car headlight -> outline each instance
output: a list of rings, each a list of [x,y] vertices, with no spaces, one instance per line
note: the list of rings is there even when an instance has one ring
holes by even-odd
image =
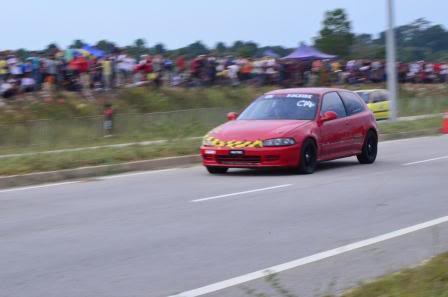
[[[292,138],[277,138],[273,139],[270,139],[263,141],[263,146],[268,147],[286,146],[290,146],[296,144],[295,140]]]
[[[202,141],[202,145],[205,146],[214,146],[209,136],[205,136]]]

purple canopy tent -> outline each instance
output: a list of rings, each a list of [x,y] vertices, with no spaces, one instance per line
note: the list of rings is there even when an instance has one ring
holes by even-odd
[[[272,50],[271,49],[267,49],[269,50],[266,50],[263,52],[263,56],[266,57],[275,58],[279,58],[279,55]]]
[[[307,45],[302,43],[299,47],[290,54],[287,56],[282,58],[282,60],[299,60],[303,61],[318,60],[324,60],[328,59],[328,60],[337,58],[337,56],[323,53],[313,47]]]

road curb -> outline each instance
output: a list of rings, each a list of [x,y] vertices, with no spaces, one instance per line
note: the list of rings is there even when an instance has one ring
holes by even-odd
[[[139,171],[163,169],[200,163],[201,159],[200,155],[187,155],[189,156],[171,157],[158,159],[146,160],[123,163],[107,165],[93,166],[62,170],[47,172],[42,172],[26,174],[0,177],[0,189],[22,186],[27,186],[46,183],[58,182],[73,179],[79,179],[96,177],[133,171]]]

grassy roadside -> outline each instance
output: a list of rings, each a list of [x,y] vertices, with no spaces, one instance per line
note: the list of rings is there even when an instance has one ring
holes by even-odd
[[[87,166],[114,164],[122,162],[126,162],[184,155],[197,154],[201,140],[177,140],[162,145],[148,146],[133,146],[122,148],[110,148],[94,150],[71,152],[52,154],[40,154],[29,156],[0,159],[0,176],[14,175],[35,172],[41,172],[75,168]]]
[[[120,148],[104,148],[93,150],[60,153],[56,154],[38,154],[30,156],[0,159],[0,176],[66,169],[87,166],[113,164],[124,162],[151,159],[163,157],[186,155],[198,153],[198,149],[201,141],[184,138],[173,138],[173,140],[163,144],[144,146],[138,145]],[[437,134],[441,124],[441,116],[431,118],[411,121],[392,123],[382,122],[379,124],[381,133],[388,134],[389,138],[398,138]]]
[[[361,285],[342,294],[336,296],[343,297],[448,297],[448,252],[436,257],[421,265],[414,268],[405,269],[397,273],[389,274],[367,283]],[[265,278],[267,285],[278,294],[272,295],[258,292],[254,289],[246,287],[241,288],[246,294],[243,296],[266,297],[271,297],[275,296],[284,297],[298,297],[301,295],[292,292],[284,287],[278,275],[271,275]],[[337,297],[333,295],[325,295],[325,297]]]
[[[342,297],[378,297],[382,296],[386,297],[448,297],[448,253],[434,258],[424,265],[411,269],[407,269],[395,274],[388,275],[373,282],[361,286],[342,295]]]
[[[96,100],[90,101],[81,98],[75,94],[62,92],[56,95],[53,101],[48,102],[40,100],[27,101],[25,100],[13,102],[0,109],[0,154],[48,150],[119,143],[198,136],[226,120],[226,113],[230,111],[239,111],[256,97],[276,87],[255,88],[248,85],[234,88],[226,87],[196,88],[188,89],[163,89],[134,88],[118,90],[112,93],[98,94]],[[401,85],[400,96],[398,101],[400,116],[416,115],[438,113],[448,110],[448,84],[428,85]],[[105,101],[112,103],[117,113],[114,126],[114,138],[104,138],[102,110]],[[385,87],[381,85],[349,85],[339,87],[353,90]]]
[[[387,122],[378,122],[379,129],[381,134],[394,135],[398,138],[400,133],[415,132],[415,135],[419,135],[419,132],[425,132],[428,134],[437,134],[441,127],[442,123],[442,116],[438,115],[433,117],[423,119],[408,121],[401,121],[393,123]]]
[[[239,87],[218,87],[185,89],[181,88],[167,88],[155,89],[143,87],[121,89],[108,93],[100,93],[96,95],[96,100],[89,101],[75,93],[65,92],[56,92],[52,101],[45,101],[38,98],[17,100],[9,103],[6,107],[0,109],[0,126],[39,120],[60,120],[85,117],[102,116],[104,102],[109,102],[119,114],[141,114],[189,109],[221,107],[232,107],[239,108],[243,107],[259,96],[275,87],[256,88],[248,86]]]
[[[201,136],[211,129],[226,121],[225,115],[232,108],[213,108],[207,109],[189,110],[143,116],[139,115],[119,116],[116,121],[116,129],[114,137],[104,138],[102,128],[102,120],[97,118],[90,119],[91,122],[74,120],[63,120],[50,123],[45,123],[39,127],[32,128],[20,126],[10,126],[0,131],[0,144],[4,138],[3,146],[0,145],[0,155],[34,152],[95,146],[99,146],[157,140],[170,140]],[[403,121],[392,124],[384,121],[379,121],[380,133],[389,135],[393,138],[410,137],[399,133],[406,132],[413,132],[415,136],[433,134],[440,128],[442,119],[438,115],[430,118],[413,121]],[[32,130],[29,133],[26,129]]]
[[[119,114],[137,114],[160,112],[187,109],[221,107],[242,108],[251,102],[260,95],[273,89],[278,89],[278,86],[270,86],[259,88],[251,86],[228,87],[216,86],[217,87],[184,89],[180,88],[168,88],[154,89],[145,87],[120,89],[109,93],[99,93],[95,95],[96,100],[86,100],[75,93],[65,92],[56,92],[52,101],[46,101],[39,98],[19,98],[0,109],[0,126],[39,120],[58,120],[84,117],[101,116],[105,102],[111,102]],[[400,116],[404,116],[442,112],[448,108],[448,84],[401,84],[398,101]],[[364,84],[360,85],[341,85],[335,87],[353,90],[385,88],[382,84]]]
[[[55,95],[53,101],[31,100],[17,100],[0,109],[0,154],[49,150],[79,147],[104,145],[118,143],[180,138],[200,135],[206,133],[211,128],[226,121],[226,114],[230,111],[239,111],[255,98],[272,89],[272,87],[260,88],[242,86],[233,88],[225,87],[179,89],[169,88],[156,90],[149,88],[136,88],[122,89],[109,93],[98,94],[96,100],[90,101],[80,98],[77,94],[62,92]],[[116,113],[114,127],[114,138],[104,138],[103,121],[103,106],[105,102],[111,102]]]
[[[4,126],[0,126],[0,154],[51,150],[78,147],[93,146],[144,141],[193,137],[203,135],[210,129],[226,121],[226,115],[232,108],[207,108],[201,109],[182,110],[171,112],[144,114],[118,114],[114,120],[114,137],[104,138],[103,117],[94,117],[31,122],[26,124],[16,124]]]

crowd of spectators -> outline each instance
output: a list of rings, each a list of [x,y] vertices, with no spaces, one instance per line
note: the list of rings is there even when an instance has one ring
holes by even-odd
[[[86,96],[95,92],[108,91],[115,88],[147,85],[157,88],[162,86],[179,87],[199,87],[203,86],[251,84],[257,86],[273,84],[284,87],[301,86],[312,86],[340,84],[379,83],[386,81],[385,62],[380,60],[320,61],[304,61],[284,60],[272,57],[254,58],[221,57],[210,55],[201,55],[192,59],[181,56],[170,58],[159,55],[143,55],[137,59],[129,55],[124,51],[114,54],[96,57],[85,51],[72,51],[70,55],[62,51],[48,55],[33,53],[26,59],[21,59],[12,52],[0,52],[0,96],[7,99],[13,99],[17,94],[42,92],[50,94],[55,90],[64,90],[78,92]],[[398,80],[402,83],[443,83],[448,81],[448,63],[435,63],[421,61],[412,63],[397,63]]]

